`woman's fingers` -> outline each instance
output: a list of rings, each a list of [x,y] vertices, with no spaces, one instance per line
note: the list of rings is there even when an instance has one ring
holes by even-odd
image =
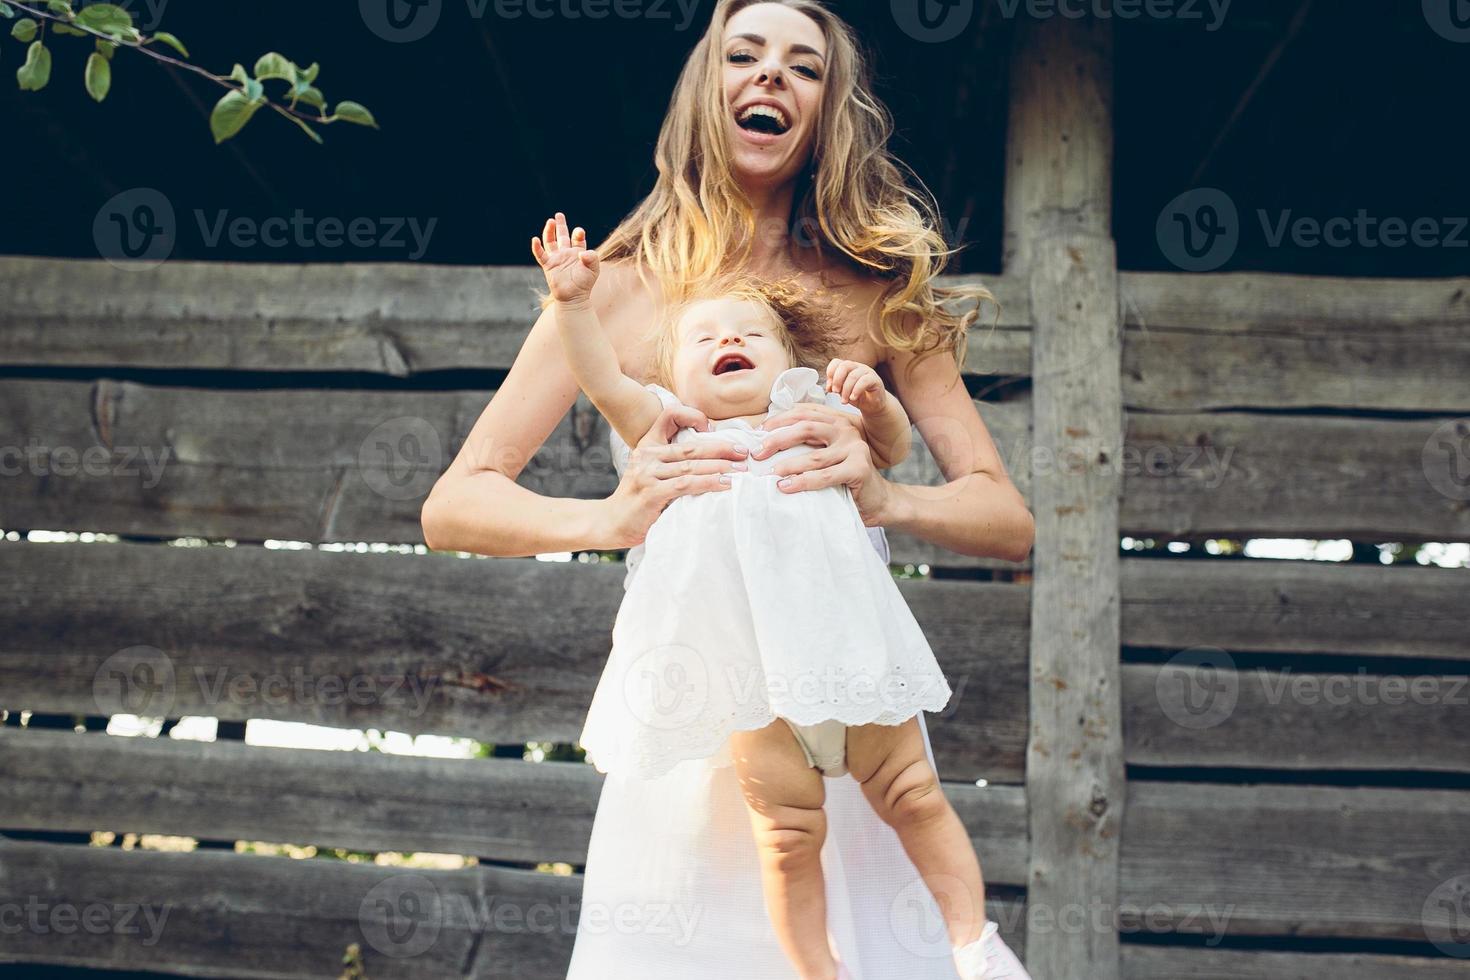
[[[832,423],[825,420],[807,419],[784,425],[777,429],[767,436],[761,446],[751,457],[757,459],[764,459],[784,449],[803,444],[822,446],[831,445],[838,437],[838,428]]]

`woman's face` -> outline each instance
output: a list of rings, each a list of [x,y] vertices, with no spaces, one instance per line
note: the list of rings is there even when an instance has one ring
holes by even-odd
[[[672,368],[674,389],[682,403],[700,408],[712,420],[755,414],[768,409],[771,389],[778,375],[792,366],[790,354],[782,341],[781,326],[762,305],[734,296],[697,301],[686,309],[675,327],[677,333]]]
[[[825,84],[827,45],[821,28],[806,15],[777,3],[758,3],[740,10],[727,21],[722,51],[723,77],[728,113],[726,119],[734,176],[745,187],[774,187],[792,181],[809,159]],[[751,112],[757,104],[769,107]]]

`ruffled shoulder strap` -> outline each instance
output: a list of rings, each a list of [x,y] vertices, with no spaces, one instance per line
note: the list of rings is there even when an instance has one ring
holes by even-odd
[[[784,411],[799,403],[824,404],[834,408],[856,414],[861,414],[859,409],[843,402],[840,395],[834,392],[827,392],[819,382],[818,372],[812,367],[800,366],[787,369],[778,375],[772,387],[770,413]]]

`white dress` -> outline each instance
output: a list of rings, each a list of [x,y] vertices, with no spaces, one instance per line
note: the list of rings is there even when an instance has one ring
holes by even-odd
[[[826,722],[896,725],[924,711],[942,711],[952,694],[929,644],[878,554],[846,485],[788,494],[777,487],[774,464],[814,448],[798,444],[733,474],[730,490],[683,496],[672,501],[649,530],[612,630],[613,645],[579,740],[598,770],[657,778],[685,760],[709,759],[716,766],[729,765],[730,734],[764,727],[779,717],[801,727]],[[823,392],[811,367],[793,367],[779,374],[771,388],[770,413],[803,402],[842,405],[837,395]],[[726,440],[757,448],[768,433],[741,419],[715,420],[709,432],[681,429],[674,442]],[[667,406],[679,404],[672,391],[650,384]]]
[[[779,946],[765,906],[759,862],[743,797],[731,769],[712,758],[683,762],[655,779],[617,771],[605,776],[590,838],[575,943],[567,980],[794,980],[796,975]],[[851,775],[825,780],[828,835],[821,853],[827,899],[829,932],[841,960],[862,980],[958,980],[941,911],[893,832],[875,813]],[[866,529],[872,554],[886,567],[889,555],[882,528]],[[629,450],[614,430],[610,437],[616,469],[623,472]],[[626,587],[635,581],[644,551],[642,545],[629,550]],[[933,760],[922,713],[918,719],[931,765]]]

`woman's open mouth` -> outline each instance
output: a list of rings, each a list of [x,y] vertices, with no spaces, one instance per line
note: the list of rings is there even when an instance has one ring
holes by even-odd
[[[734,119],[737,126],[748,139],[759,144],[770,144],[790,130],[792,123],[785,110],[779,106],[766,102],[755,102],[735,112]]]
[[[736,352],[729,352],[722,355],[716,360],[711,373],[717,376],[747,370],[755,368],[753,362],[743,354]]]

